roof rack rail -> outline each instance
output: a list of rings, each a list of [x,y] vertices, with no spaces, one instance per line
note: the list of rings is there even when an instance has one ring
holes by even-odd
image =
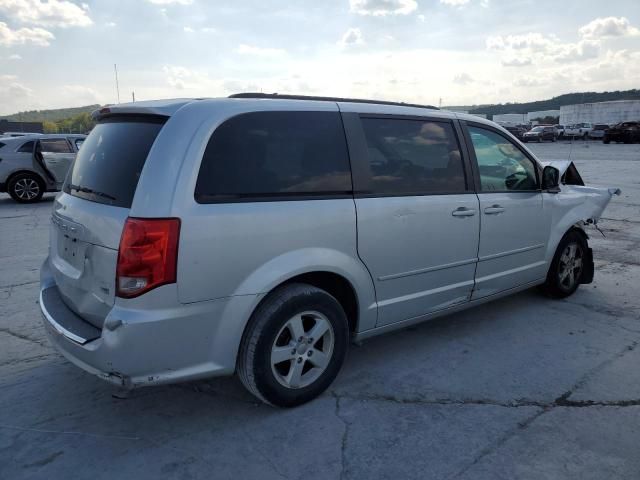
[[[246,92],[229,95],[229,98],[280,99],[293,100],[327,101],[339,102],[362,103],[367,103],[385,105],[422,108],[439,110],[436,106],[416,104],[409,103],[378,100],[360,99],[336,97],[298,95],[271,93]]]

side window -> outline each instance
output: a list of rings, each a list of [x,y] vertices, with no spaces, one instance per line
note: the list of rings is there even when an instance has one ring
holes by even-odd
[[[463,165],[459,147],[452,124],[447,122],[393,118],[361,118],[369,153],[368,157],[371,176],[370,192],[376,194],[405,194],[456,193],[466,191],[466,186]]]
[[[482,192],[499,191],[517,191],[536,190],[538,186],[535,164],[514,144],[502,135],[486,129],[470,126],[469,131],[477,159],[481,183]]]
[[[83,144],[85,139],[84,138],[80,138],[75,140],[75,144],[76,150],[79,150],[82,145]]]
[[[339,112],[294,112],[256,112],[244,114],[231,118],[218,127],[209,140],[202,160],[195,191],[196,201],[203,203],[246,197],[273,197],[292,195],[334,195],[350,193],[352,189],[350,167],[344,131]]]
[[[34,141],[29,141],[25,143],[17,150],[17,152],[24,153],[32,153],[33,151],[34,145]]]
[[[72,153],[72,149],[68,142],[64,139],[49,139],[45,140],[41,140],[40,143],[42,147],[42,153]]]

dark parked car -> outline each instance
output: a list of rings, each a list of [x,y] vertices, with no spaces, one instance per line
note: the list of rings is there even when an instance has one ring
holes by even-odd
[[[634,121],[622,122],[606,130],[603,139],[603,143],[608,144],[612,141],[615,142],[631,143],[640,142],[640,122]]]
[[[554,142],[558,139],[558,132],[554,126],[539,125],[524,134],[522,141],[525,143],[529,141],[534,141],[541,142],[547,140]]]
[[[523,137],[527,130],[524,127],[520,126],[505,126],[504,128],[517,138],[521,140],[523,139]]]

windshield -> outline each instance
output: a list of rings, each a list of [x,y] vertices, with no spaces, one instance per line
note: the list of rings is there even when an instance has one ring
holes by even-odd
[[[122,207],[130,208],[140,175],[149,152],[166,118],[150,116],[138,116],[134,117],[113,117],[103,121],[96,126],[82,144],[64,187],[64,192],[92,201]]]
[[[543,131],[543,127],[541,127],[537,126],[539,127],[535,127],[530,131],[533,132],[539,132]]]

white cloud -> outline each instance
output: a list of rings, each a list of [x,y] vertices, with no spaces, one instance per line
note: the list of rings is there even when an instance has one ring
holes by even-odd
[[[193,3],[193,0],[146,0],[150,3],[158,5],[169,5],[173,4],[180,5],[189,5]]]
[[[513,83],[515,86],[520,87],[533,87],[542,85],[543,83],[540,79],[533,77],[518,77]]]
[[[72,85],[64,85],[60,90],[60,94],[62,98],[68,98],[70,103],[77,104],[89,104],[102,103],[102,98],[98,92],[92,88],[84,85],[70,84]]]
[[[393,15],[406,15],[414,12],[417,8],[417,2],[414,0],[350,0],[350,11],[362,15],[382,16]]]
[[[49,27],[58,27],[62,28],[71,27],[86,27],[93,23],[88,14],[88,7],[85,3],[82,7],[68,0],[49,0],[45,2],[41,0],[0,0],[0,10],[6,17],[18,22],[26,24]]]
[[[358,45],[363,45],[364,41],[362,33],[359,28],[349,28],[344,34],[338,44],[339,45],[344,48],[351,46]]]
[[[515,57],[505,58],[501,59],[501,64],[506,67],[520,67],[527,66],[532,64],[531,58],[527,57],[519,57],[513,56]]]
[[[215,33],[217,30],[215,28],[211,27],[204,27],[200,30],[204,33]]]
[[[580,35],[589,39],[597,39],[605,37],[633,36],[640,35],[640,30],[630,24],[628,19],[624,17],[608,17],[604,18],[597,18],[580,28],[579,31]]]
[[[285,50],[276,48],[260,47],[244,44],[240,44],[235,50],[235,52],[244,55],[249,55],[271,57],[281,56],[285,54]]]
[[[468,74],[466,73],[462,73],[455,75],[453,79],[453,83],[461,85],[466,85],[474,82],[473,78]]]
[[[496,36],[491,36],[486,39],[486,45],[489,50],[501,50],[510,49],[517,50],[528,49],[540,52],[550,51],[558,43],[556,38],[553,36],[546,37],[542,34],[534,32],[520,35]]]
[[[573,61],[597,58],[600,52],[600,46],[599,42],[583,40],[577,43],[572,43],[560,46],[557,53],[554,57],[555,60],[559,62]]]
[[[30,44],[38,46],[49,46],[51,41],[56,37],[50,32],[39,27],[31,28],[21,28],[13,31],[6,23],[0,21],[0,46],[8,46]]]
[[[118,23],[110,21],[112,22],[109,22],[105,23],[105,26],[109,28],[112,28],[117,26],[117,24]]]
[[[193,33],[194,31],[194,29],[188,26],[184,26],[186,27],[183,27],[183,31],[187,33]]]
[[[458,6],[463,6],[469,3],[471,1],[469,0],[440,0],[440,3],[451,6],[460,7]]]
[[[22,59],[21,55],[17,54],[12,54],[7,58],[10,60],[20,60]]]
[[[502,36],[491,36],[486,39],[487,49],[505,52],[501,62],[503,66],[523,66],[547,61],[564,62],[584,60],[596,58],[600,52],[600,45],[599,41],[583,39],[575,43],[563,43],[554,35],[544,35],[540,33],[533,32],[525,34]]]
[[[425,22],[426,20],[426,18],[424,14],[419,14],[417,17],[420,22]]]

